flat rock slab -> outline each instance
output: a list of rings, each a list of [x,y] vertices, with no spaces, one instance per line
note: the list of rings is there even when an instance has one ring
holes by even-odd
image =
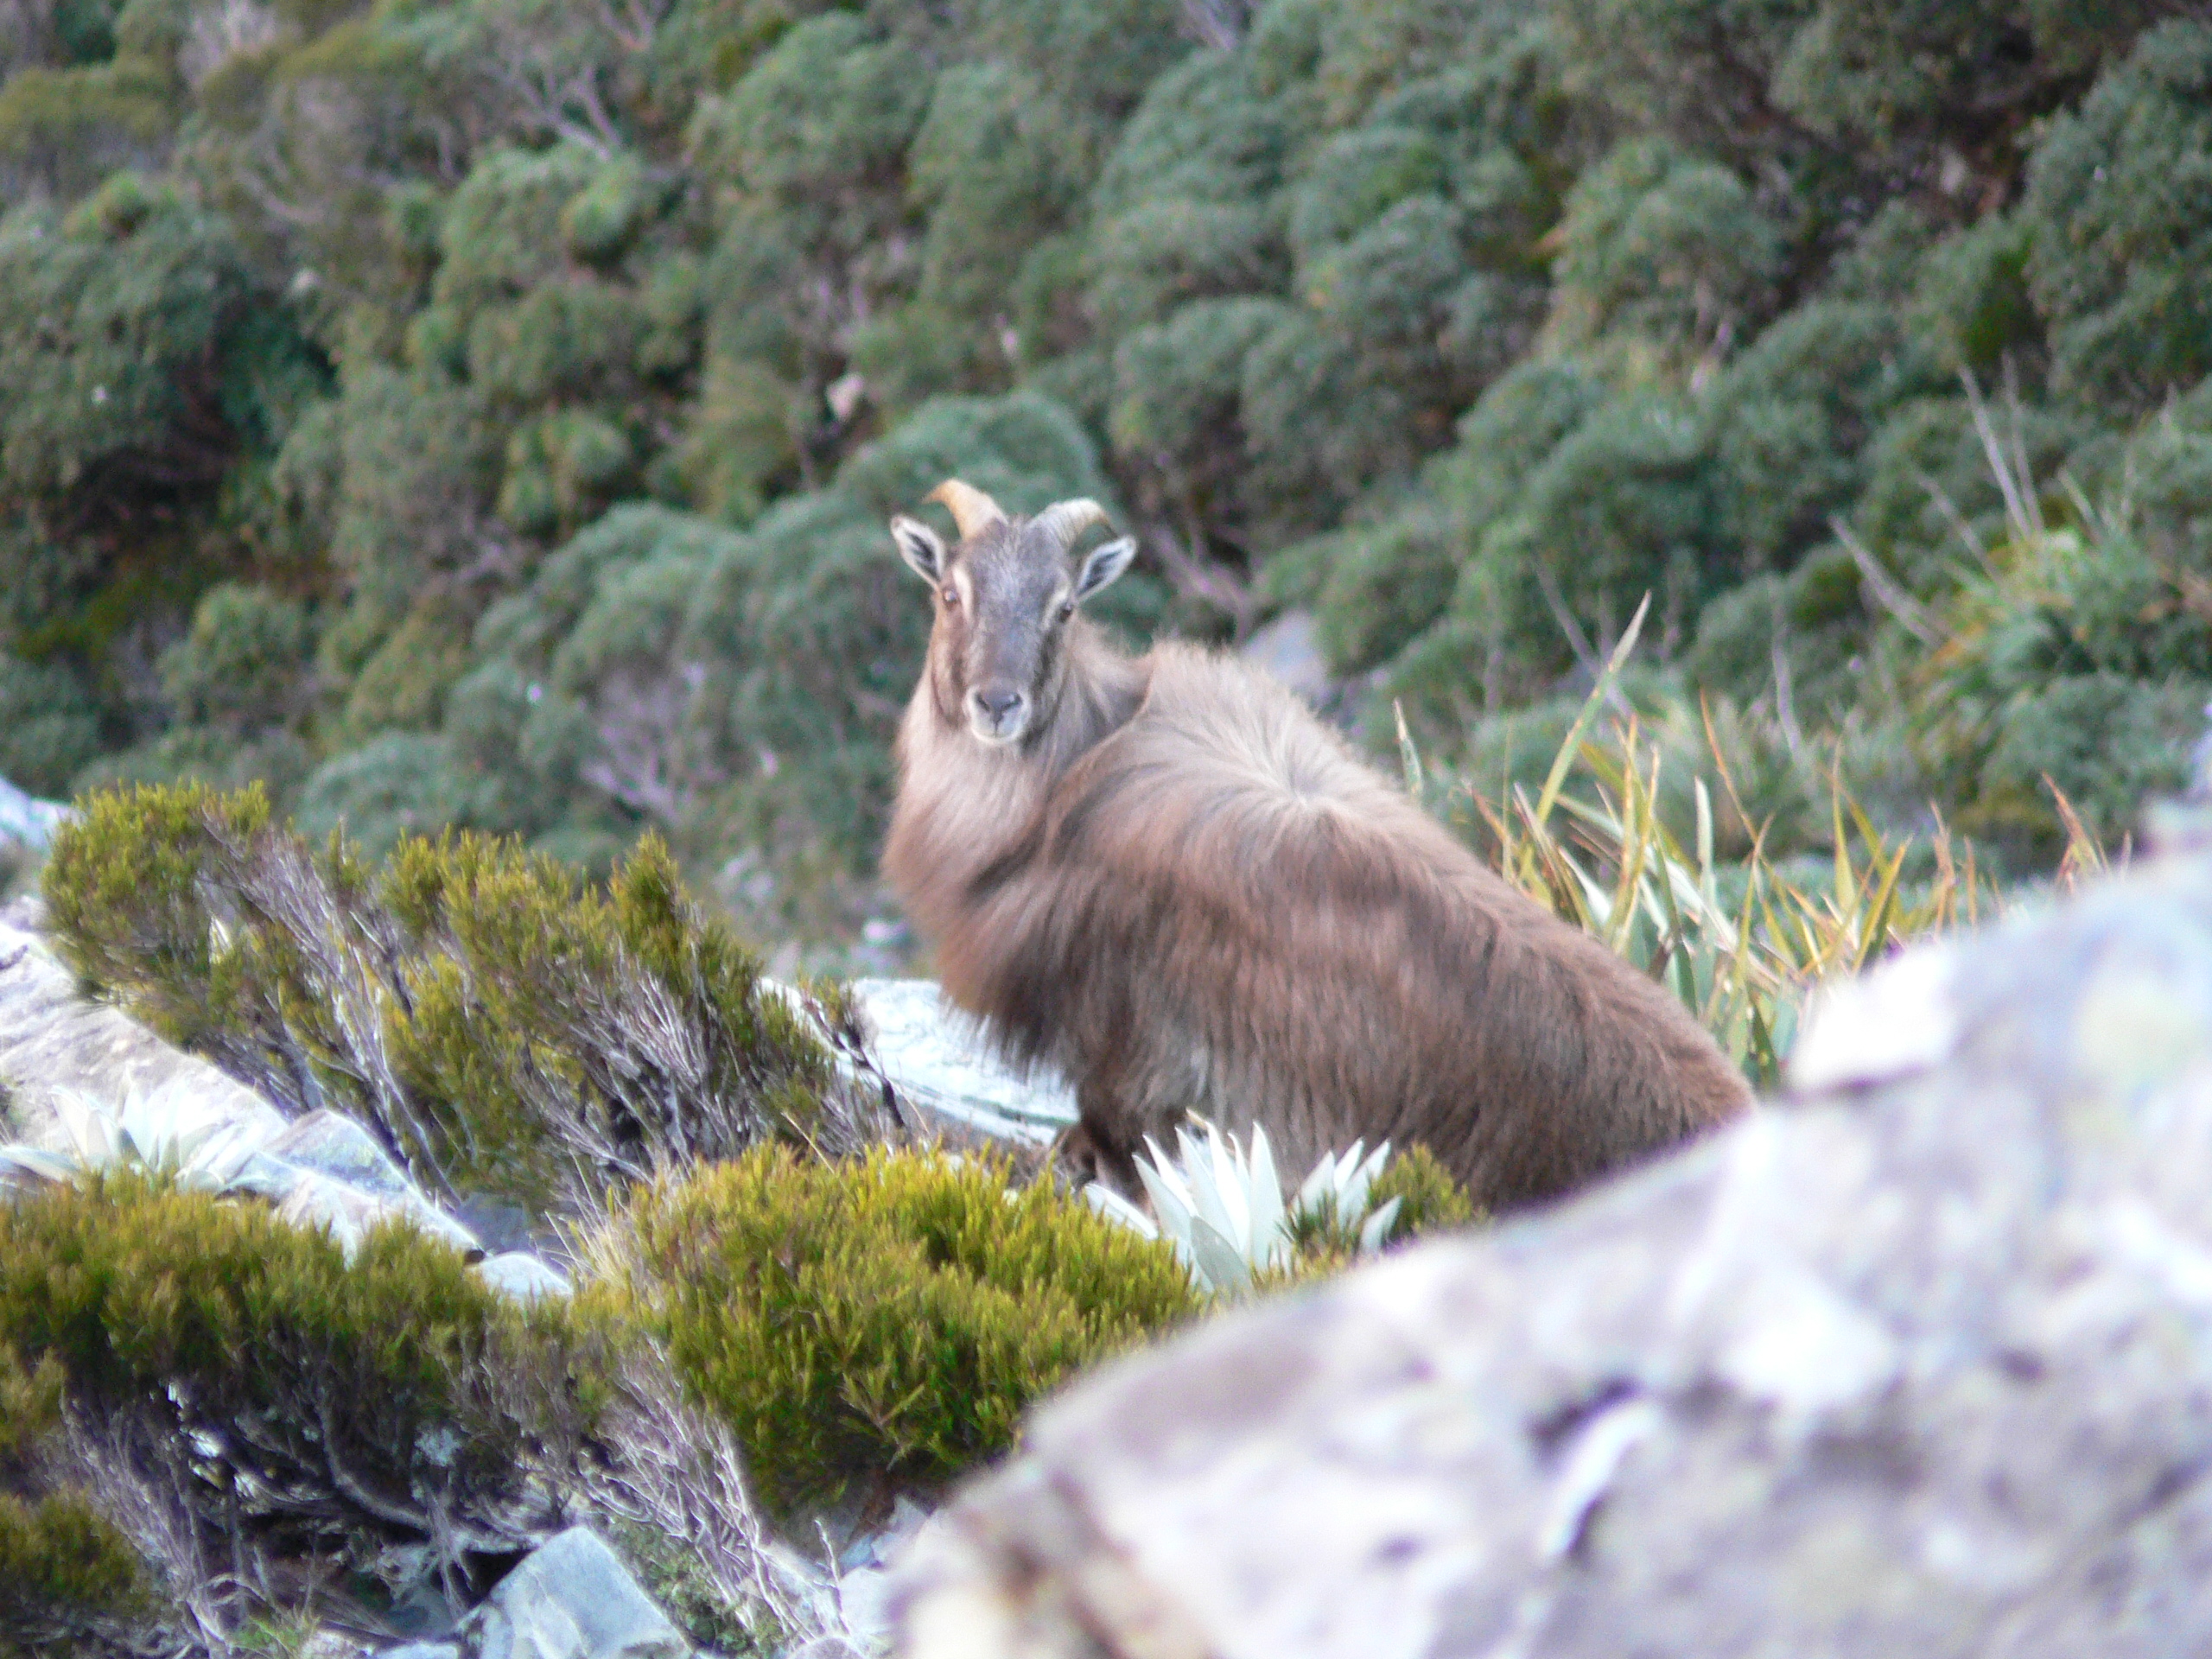
[[[873,1033],[870,1052],[900,1095],[935,1115],[997,1139],[1036,1147],[1047,1144],[1077,1116],[1073,1091],[1054,1075],[1025,1078],[1001,1064],[973,1019],[944,1001],[937,982],[919,979],[861,979],[849,987],[864,1011]]]
[[[38,852],[50,842],[54,832],[68,816],[70,810],[65,804],[36,798],[6,779],[0,777],[0,842],[12,842]]]
[[[1418,1249],[1311,1293],[1224,1319],[1081,1384],[1033,1417],[1022,1457],[966,1488],[896,1568],[897,1650],[909,1659],[2131,1659],[2212,1653],[2212,858],[2141,868],[2058,912],[2019,918],[1843,1004],[1816,1051],[1827,1086],[1672,1160],[1539,1217]],[[1910,1045],[1887,1027],[1900,1004],[1917,1009]]]
[[[614,1553],[590,1530],[578,1526],[556,1535],[518,1564],[462,1625],[461,1635],[467,1659],[686,1659],[689,1643],[640,1589]]]
[[[52,1100],[56,1090],[72,1088],[97,1101],[116,1103],[176,1089],[189,1095],[207,1116],[246,1122],[273,1110],[260,1096],[206,1061],[185,1053],[112,1007],[82,995],[73,973],[39,935],[0,921],[0,1085],[7,1091],[9,1120],[4,1136],[51,1150],[65,1150],[69,1143]]]
[[[474,1270],[484,1281],[511,1300],[525,1302],[548,1298],[565,1298],[572,1293],[571,1282],[565,1274],[528,1252],[512,1251],[493,1255],[477,1264]]]

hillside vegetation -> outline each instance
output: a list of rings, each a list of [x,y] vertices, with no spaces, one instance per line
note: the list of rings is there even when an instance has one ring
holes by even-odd
[[[818,938],[855,928],[890,790],[888,737],[918,660],[927,611],[892,557],[882,520],[956,470],[1016,509],[1089,493],[1141,532],[1146,562],[1111,597],[1119,627],[1232,639],[1304,607],[1364,729],[1389,738],[1393,698],[1433,759],[1495,779],[1542,765],[1642,597],[1654,603],[1623,697],[1743,788],[1737,843],[1771,818],[1770,852],[1826,845],[1825,777],[1904,826],[1935,808],[2017,875],[2056,856],[2062,792],[2099,836],[2126,833],[2145,794],[2181,783],[2212,675],[2212,25],[2179,0],[1792,0],[1688,6],[1653,0],[891,0],[838,9],[794,0],[61,0],[10,11],[0,42],[0,773],[48,795],[114,781],[260,781],[312,836],[346,821],[369,855],[444,824],[507,835],[599,871],[651,830],[728,903]]]

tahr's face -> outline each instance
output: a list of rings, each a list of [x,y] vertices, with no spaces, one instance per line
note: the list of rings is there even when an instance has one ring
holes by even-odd
[[[1077,559],[1070,550],[1073,537],[1098,513],[1091,503],[1081,502],[1048,509],[1033,519],[997,516],[950,548],[926,524],[904,517],[892,520],[893,533],[906,562],[934,589],[935,618],[929,658],[940,707],[961,718],[976,741],[994,747],[1018,746],[1034,728],[1039,709],[1050,708],[1063,664],[1067,631],[1083,600],[1105,587],[1125,569],[1135,549],[1130,537],[1111,542]],[[1089,510],[1071,531],[1075,506]]]
[[[1017,745],[1029,729],[1035,710],[1047,703],[1068,625],[1075,613],[1071,563],[1025,523],[1004,521],[952,550],[937,591],[932,655],[949,669],[948,686],[976,741],[989,745]]]

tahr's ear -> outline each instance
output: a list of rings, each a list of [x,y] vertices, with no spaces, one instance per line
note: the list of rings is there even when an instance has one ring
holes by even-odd
[[[946,550],[938,534],[923,522],[902,515],[892,518],[889,527],[903,559],[920,578],[934,586],[944,579],[947,560]]]
[[[1084,558],[1071,597],[1079,602],[1109,586],[1126,571],[1138,549],[1134,537],[1123,537],[1097,547]]]

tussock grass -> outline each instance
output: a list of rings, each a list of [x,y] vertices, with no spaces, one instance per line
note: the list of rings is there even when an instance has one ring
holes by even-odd
[[[1647,612],[1648,600],[1613,650],[1534,796],[1519,785],[1489,791],[1470,777],[1427,766],[1400,717],[1400,750],[1408,790],[1470,837],[1510,883],[1675,991],[1761,1089],[1777,1085],[1810,991],[1823,980],[1858,973],[1902,946],[1995,916],[2010,902],[1968,842],[1941,823],[1926,837],[1885,833],[1852,794],[1837,767],[1827,776],[1832,852],[1819,880],[1801,861],[1770,859],[1758,826],[1747,856],[1725,862],[1715,856],[1716,800],[1705,778],[1692,780],[1695,828],[1686,843],[1662,816],[1662,747],[1615,696]],[[2044,779],[2069,836],[2057,880],[2063,887],[2107,868],[2108,856],[2061,791]],[[1723,743],[1708,731],[1723,801],[1745,822],[1751,818],[1726,767]],[[1567,792],[1577,764],[1593,781],[1586,796]]]

